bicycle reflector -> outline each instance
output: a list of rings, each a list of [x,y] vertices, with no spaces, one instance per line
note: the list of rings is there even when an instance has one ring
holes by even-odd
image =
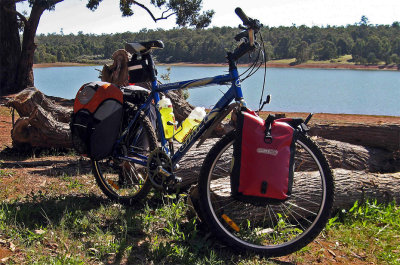
[[[237,232],[241,231],[240,230],[240,229],[235,222],[231,219],[225,214],[221,214],[223,215],[221,216],[224,220],[231,228]]]

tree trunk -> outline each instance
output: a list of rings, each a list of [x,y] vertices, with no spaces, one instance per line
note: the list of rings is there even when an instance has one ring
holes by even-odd
[[[128,71],[128,62],[131,55],[125,50],[121,49],[113,52],[112,59],[114,60],[112,65],[104,65],[101,74],[101,80],[107,82],[115,84],[119,86],[124,86],[129,84],[128,80],[129,76]],[[175,118],[178,122],[182,122],[190,113],[194,107],[186,101],[183,97],[181,90],[172,91],[166,92],[166,96],[170,98],[172,103],[174,107],[174,112]],[[148,82],[135,84],[144,87],[150,90],[152,89],[150,81]]]
[[[23,91],[14,97],[8,104],[8,106],[15,108],[24,121],[17,125],[17,129],[13,130],[12,137],[17,142],[27,143],[32,139],[31,145],[40,147],[68,147],[72,145],[63,139],[69,139],[70,135],[69,131],[65,129],[69,126],[71,111],[71,107],[67,108],[55,103],[35,88],[31,88]],[[350,170],[362,170],[372,172],[395,172],[400,171],[400,159],[391,152],[383,149],[368,147],[364,147],[347,143],[320,138],[316,138],[324,154],[325,154],[333,168],[342,168]],[[203,160],[211,147],[215,144],[218,139],[209,139],[199,148],[193,147],[180,163],[181,167],[177,174],[183,177],[183,186],[188,186],[197,181],[197,177]],[[43,125],[57,127],[44,129],[41,123],[35,123],[33,122],[41,119],[48,116],[51,121],[47,123],[43,121]],[[34,139],[43,139],[44,136],[50,139],[62,139],[53,145],[51,141],[38,141]],[[28,133],[32,134],[39,133],[43,135],[37,136],[32,135],[28,137]],[[174,108],[178,110],[185,105],[179,105]],[[34,115],[41,115],[40,118],[34,118]],[[172,97],[177,103],[179,99]],[[28,126],[30,130],[22,129]],[[31,126],[38,126],[34,130]],[[33,123],[27,123],[31,120]],[[189,112],[188,108],[185,112]]]
[[[336,192],[335,208],[349,208],[357,200],[362,201],[369,198],[376,199],[380,202],[387,202],[393,200],[400,201],[400,173],[391,173],[381,174],[370,171],[399,170],[399,161],[394,158],[392,152],[374,148],[367,148],[325,139],[317,138],[318,142],[334,169]],[[30,88],[23,91],[7,104],[14,107],[22,117],[18,120],[12,132],[13,142],[20,144],[28,143],[32,146],[45,147],[71,147],[71,138],[69,126],[69,116],[72,109],[59,106],[44,96],[34,88]],[[206,155],[218,139],[209,139],[199,148],[193,147],[180,163],[180,168],[175,174],[183,179],[181,188],[187,188],[197,182],[202,163]],[[309,175],[314,172],[304,172],[297,175],[298,179],[297,185],[304,188],[304,196],[312,196],[312,193],[308,192],[306,187],[309,183]],[[228,188],[220,186],[221,190]],[[236,214],[240,214],[239,208]],[[229,158],[226,163],[230,163]],[[232,212],[236,211],[233,207]]]
[[[41,15],[47,9],[35,1],[32,8],[29,19],[24,28],[22,46],[21,54],[19,60],[18,70],[17,77],[17,86],[20,92],[24,88],[34,86],[33,66],[33,62],[34,54],[36,47],[34,40],[39,23]]]
[[[400,159],[398,156],[394,155],[392,151],[388,151],[380,148],[366,147],[358,145],[332,140],[325,139],[320,137],[315,137],[314,139],[318,144],[322,151],[329,161],[332,168],[341,168],[351,170],[386,173],[393,172],[400,172]]]
[[[392,152],[381,149],[364,147],[322,138],[313,138],[319,145],[322,151],[328,160],[332,168],[335,169],[340,168],[352,171],[362,171],[375,173],[394,172],[400,172],[400,159],[393,156]],[[176,172],[177,176],[182,177],[181,188],[187,188],[191,185],[196,183],[202,164],[202,162],[211,148],[219,139],[208,139],[203,145],[198,148],[194,146],[184,157],[179,163],[180,167]],[[308,163],[306,158],[300,159],[304,163]],[[306,164],[302,165],[306,168]],[[302,155],[298,153],[296,155]]]
[[[16,1],[1,1],[0,4],[0,96],[16,93],[20,91],[16,85],[16,79],[17,75],[18,63],[20,55],[21,47],[19,34],[18,29],[17,17],[15,13],[16,11]]]
[[[335,198],[333,207],[333,211],[350,208],[354,205],[355,201],[364,202],[367,200],[377,200],[378,203],[388,203],[393,201],[400,202],[400,172],[384,174],[368,173],[361,171],[353,171],[342,169],[334,169],[335,183]],[[232,220],[239,219],[245,214],[251,213],[253,222],[257,220],[258,216],[262,221],[265,216],[265,208],[253,206],[247,203],[230,203],[230,193],[229,180],[223,179],[219,179],[222,181],[215,181],[213,185],[213,192],[210,198],[215,201],[223,201],[230,207],[223,210]],[[313,194],[307,187],[309,187],[310,174],[314,174],[314,172],[303,172],[295,175],[296,183],[292,192],[297,195],[289,199],[288,203],[296,205],[296,213],[300,216],[307,215],[308,211],[317,212],[319,207],[313,203],[308,203],[314,201]],[[189,204],[193,205],[194,209],[199,213],[199,197],[197,185],[190,190],[190,199]],[[271,208],[280,211],[280,206],[274,206],[272,203]],[[308,209],[303,211],[302,209]]]
[[[72,108],[64,107],[47,97],[33,86],[24,90],[11,99],[7,104],[8,107],[11,107],[16,109],[20,117],[29,117],[39,106],[45,111],[52,114],[51,115],[54,119],[60,122],[69,123],[71,116],[72,112]]]
[[[21,118],[17,120],[11,134],[14,145],[19,146],[28,144],[33,147],[58,148],[68,148],[72,147],[71,133],[69,125],[72,108],[67,108],[55,103],[46,97],[39,91],[36,88],[32,87],[22,91],[7,103],[8,106],[16,109]]]
[[[325,138],[369,147],[380,148],[392,151],[396,151],[400,150],[400,125],[396,124],[387,124],[377,125],[357,123],[320,123],[318,124],[313,124],[310,130],[310,134]]]

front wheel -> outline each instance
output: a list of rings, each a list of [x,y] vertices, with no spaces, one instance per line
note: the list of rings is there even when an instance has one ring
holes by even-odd
[[[106,196],[115,201],[123,204],[130,205],[145,197],[148,193],[151,187],[151,183],[148,176],[147,167],[144,165],[140,165],[127,160],[114,157],[109,157],[100,161],[92,160],[92,169],[97,182],[99,186]],[[129,133],[123,150],[124,156],[136,158],[139,156],[146,157],[157,147],[157,142],[154,130],[148,118],[142,112],[139,119],[132,127]]]
[[[315,239],[325,226],[330,214],[334,197],[334,183],[332,173],[327,161],[315,143],[301,133],[296,141],[296,145],[292,194],[289,200],[279,203],[258,205],[235,200],[232,196],[230,182],[231,167],[233,156],[233,146],[235,134],[232,132],[223,138],[211,149],[203,163],[199,178],[199,193],[201,216],[221,241],[239,251],[250,251],[266,256],[282,256],[299,250]]]

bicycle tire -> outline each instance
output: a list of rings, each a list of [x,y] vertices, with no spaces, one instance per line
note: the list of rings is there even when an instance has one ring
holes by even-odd
[[[230,174],[233,152],[234,132],[231,132],[215,144],[206,157],[200,172],[199,181],[199,195],[201,216],[220,241],[240,252],[250,252],[259,254],[267,257],[287,255],[301,249],[317,237],[324,227],[329,218],[334,198],[334,182],[332,172],[326,159],[316,144],[304,134],[300,134],[296,142],[295,167],[292,194],[289,200],[283,202],[266,205],[259,205],[241,202],[232,198],[230,190]]]
[[[98,161],[92,159],[92,170],[98,185],[105,195],[112,200],[125,205],[132,205],[145,197],[148,193],[152,186],[147,173],[147,167],[124,160],[113,157],[111,157]],[[157,146],[157,141],[155,132],[148,117],[142,112],[140,115],[136,127],[134,124],[128,135],[127,141],[129,144],[127,148],[127,156],[132,151],[148,156]],[[135,145],[139,138],[143,141],[147,141],[147,145],[146,149],[138,147]]]

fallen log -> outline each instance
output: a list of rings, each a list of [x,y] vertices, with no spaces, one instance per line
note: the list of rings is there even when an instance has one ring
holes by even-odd
[[[380,203],[387,203],[393,201],[400,203],[400,172],[394,173],[386,173],[382,174],[378,173],[370,173],[362,171],[352,171],[341,169],[335,169],[334,171],[336,187],[336,196],[334,206],[335,209],[349,209],[355,201],[364,202],[367,200],[376,200]]]
[[[7,106],[15,109],[20,117],[15,123],[11,132],[11,136],[13,141],[13,145],[16,146],[29,145],[33,147],[60,148],[71,148],[72,146],[71,134],[69,126],[70,117],[72,112],[72,108],[67,108],[55,103],[34,87],[31,87],[24,90],[18,94],[7,103]]]
[[[393,152],[378,148],[368,147],[333,140],[329,140],[319,137],[312,138],[317,142],[322,151],[329,161],[332,168],[341,168],[350,170],[374,172],[400,172],[400,160],[397,156],[393,156]]]
[[[119,86],[125,86],[129,84],[129,77],[128,62],[132,56],[130,53],[123,49],[121,49],[114,52],[112,56],[113,61],[113,65],[104,65],[101,74],[101,80],[107,82],[115,84]],[[190,104],[183,98],[182,91],[178,90],[166,92],[166,96],[170,98],[172,103],[174,107],[174,113],[175,117],[178,122],[182,122],[190,113],[194,107]],[[135,84],[151,90],[151,82],[144,82]]]
[[[72,139],[69,125],[72,112],[72,106],[68,107],[63,106],[52,100],[57,98],[45,96],[41,91],[34,87],[30,87],[22,91],[15,96],[9,99],[7,106],[16,110],[20,118],[15,123],[11,132],[12,141],[14,146],[26,146],[48,148],[72,148]],[[180,121],[186,118],[193,107],[183,99],[181,94],[172,91],[167,94],[175,104],[176,114]],[[147,83],[140,83],[139,86],[147,87]]]
[[[313,138],[319,145],[322,151],[328,160],[332,169],[341,168],[353,171],[380,172],[396,172],[400,171],[400,160],[394,158],[392,152],[381,149],[372,148],[368,148],[332,140],[329,140],[318,137],[319,138]],[[198,148],[194,146],[183,158],[179,163],[180,168],[176,171],[176,175],[182,178],[181,188],[187,188],[196,182],[204,159],[211,148],[220,139],[216,138],[207,139],[203,145]],[[308,156],[298,158],[304,162],[302,163],[307,163]],[[230,159],[225,162],[230,164]],[[302,155],[298,153],[297,155]]]
[[[57,103],[46,96],[35,87],[30,87],[25,89],[12,98],[7,102],[6,106],[13,108],[17,111],[20,117],[30,117],[31,115],[37,108],[39,106],[46,112],[51,113],[51,117],[60,122],[69,123],[72,112],[72,108],[65,107]]]
[[[395,152],[400,150],[400,124],[380,124],[378,125],[374,124],[352,123],[328,123],[320,122],[317,124],[312,124],[310,131],[310,135],[317,136],[327,139],[335,140],[363,146],[384,149]]]
[[[13,141],[13,144],[18,146],[26,144],[35,147],[62,148],[71,148],[72,146],[71,133],[69,124],[57,121],[51,114],[39,106],[31,113],[30,117],[23,117],[17,120],[11,132],[11,136]]]
[[[211,199],[216,205],[222,202],[230,207],[223,209],[224,213],[234,220],[238,220],[242,219],[243,215],[251,215],[252,221],[260,220],[265,220],[266,213],[266,209],[284,213],[291,207],[295,207],[296,215],[305,217],[311,213],[317,213],[319,206],[314,203],[318,193],[313,190],[310,181],[317,172],[297,172],[294,177],[294,184],[292,192],[292,197],[284,203],[287,207],[273,204],[267,206],[259,207],[251,204],[235,201],[230,195],[230,186],[229,177],[220,179],[213,181]],[[353,171],[342,169],[334,169],[335,183],[335,196],[333,210],[348,209],[352,207],[356,201],[362,203],[368,200],[375,200],[379,203],[388,203],[393,201],[400,202],[400,172],[396,173],[381,174],[375,173],[369,173],[362,171]],[[198,187],[194,186],[190,191],[189,196],[189,202],[198,213],[199,211],[199,198]]]

